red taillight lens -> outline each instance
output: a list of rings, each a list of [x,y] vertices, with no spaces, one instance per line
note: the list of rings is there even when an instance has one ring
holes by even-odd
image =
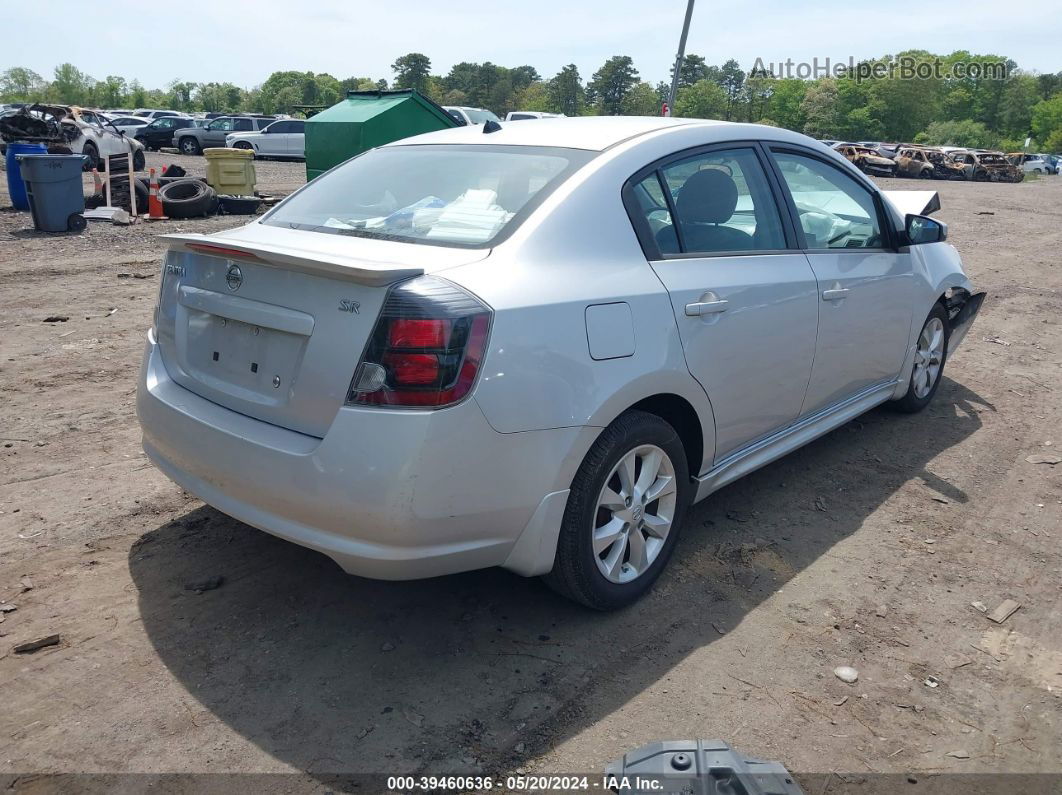
[[[492,311],[476,298],[451,283],[435,277],[423,276],[395,286],[388,295],[365,353],[355,373],[347,399],[348,404],[405,407],[439,408],[457,403],[471,391],[485,353]]]
[[[439,376],[439,360],[435,354],[428,354],[397,352],[391,352],[384,355],[383,364],[393,375],[393,379],[396,386],[422,386],[436,383]]]
[[[451,326],[451,321],[443,319],[394,319],[389,326],[389,347],[398,348],[444,348],[447,343]]]

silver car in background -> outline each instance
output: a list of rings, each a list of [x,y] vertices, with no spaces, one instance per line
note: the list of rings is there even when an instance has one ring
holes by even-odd
[[[250,225],[210,235],[169,235],[154,323],[144,353],[137,403],[146,454],[173,481],[238,520],[328,555],[348,572],[374,578],[420,578],[491,566],[545,579],[564,594],[599,610],[627,605],[646,591],[667,564],[689,504],[884,402],[915,412],[933,400],[945,364],[982,305],[940,223],[919,213],[935,208],[935,193],[885,194],[840,155],[801,135],[772,127],[692,120],[619,117],[560,119],[490,128],[466,127],[403,140],[365,153],[321,176]]]

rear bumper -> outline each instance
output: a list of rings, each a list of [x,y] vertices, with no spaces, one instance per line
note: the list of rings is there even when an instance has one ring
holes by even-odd
[[[380,579],[416,579],[505,564],[523,574],[542,574],[551,564],[559,518],[556,508],[598,429],[568,428],[502,435],[491,428],[474,400],[437,412],[341,408],[323,440],[266,423],[217,405],[176,384],[168,376],[157,345],[149,337],[138,387],[137,404],[146,456],[171,480],[226,514],[272,534],[327,554],[349,573]],[[518,552],[532,548],[539,559]]]

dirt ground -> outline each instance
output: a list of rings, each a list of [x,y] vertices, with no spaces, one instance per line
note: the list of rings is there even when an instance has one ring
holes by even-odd
[[[887,772],[922,781],[946,772],[1057,772],[1062,738],[1062,465],[1029,462],[1062,454],[1062,177],[1018,184],[935,183],[952,240],[988,300],[928,411],[913,417],[876,410],[711,497],[692,511],[672,565],[652,594],[634,608],[608,615],[586,612],[531,581],[493,570],[420,582],[382,583],[346,576],[328,559],[235,522],[184,493],[150,466],[140,450],[133,391],[157,288],[161,245],[152,236],[176,229],[215,230],[234,225],[231,218],[124,228],[94,224],[80,237],[32,233],[28,216],[0,205],[0,597],[18,609],[0,614],[0,771],[15,790],[48,790],[41,773],[291,773],[258,781],[258,790],[327,791],[335,773],[596,773],[625,751],[656,739],[721,738],[753,756],[781,761],[798,775],[838,773],[815,793]],[[258,163],[259,187],[282,195],[302,183],[302,164]],[[1022,607],[999,625],[970,605],[995,607],[1008,598]],[[29,654],[14,654],[15,645],[56,633],[60,643]],[[192,173],[203,173],[202,159],[152,154],[149,163],[179,162]],[[838,664],[858,668],[858,683],[845,685],[832,674]],[[189,589],[217,576],[224,582],[210,591]],[[198,788],[186,779],[167,791]],[[908,180],[887,187],[924,188]],[[67,789],[91,788],[80,778]]]

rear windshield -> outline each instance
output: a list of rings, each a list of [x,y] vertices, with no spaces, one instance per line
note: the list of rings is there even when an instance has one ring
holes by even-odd
[[[262,219],[262,223],[299,229],[409,242],[466,247],[485,247],[511,232],[551,192],[573,172],[592,158],[594,152],[560,148],[484,145],[401,145],[374,149],[317,178]]]

